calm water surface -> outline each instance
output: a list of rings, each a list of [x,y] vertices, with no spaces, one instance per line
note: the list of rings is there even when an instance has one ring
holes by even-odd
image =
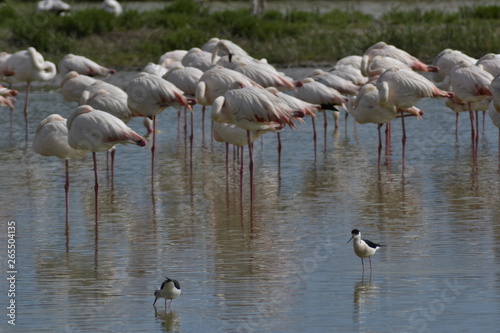
[[[24,140],[23,95],[21,91],[11,131],[7,109],[2,109],[4,121],[0,125],[2,227],[1,244],[7,244],[6,222],[15,220],[17,229],[16,327],[7,325],[6,309],[8,284],[4,278],[0,290],[3,311],[0,332],[446,332],[497,331],[500,324],[500,239],[498,131],[487,118],[479,143],[479,165],[475,171],[471,166],[468,115],[461,115],[458,142],[455,138],[454,115],[440,100],[425,100],[418,106],[426,111],[423,120],[407,119],[407,165],[403,174],[401,167],[400,121],[394,122],[392,148],[388,161],[377,169],[377,133],[375,125],[354,125],[351,117],[341,121],[340,128],[333,130],[331,114],[326,147],[321,129],[315,159],[310,119],[296,130],[288,129],[282,132],[283,154],[279,170],[275,134],[268,134],[256,143],[256,196],[252,216],[249,205],[248,180],[245,175],[243,205],[239,195],[238,166],[231,157],[229,177],[226,181],[224,144],[210,142],[208,120],[204,139],[201,135],[201,111],[196,107],[192,169],[190,165],[189,144],[177,127],[177,113],[169,108],[160,115],[154,199],[150,181],[150,154],[148,147],[118,146],[113,190],[104,153],[98,154],[101,184],[99,223],[94,222],[92,155],[71,162],[70,217],[66,225],[64,202],[64,163],[56,158],[39,157]],[[31,141],[35,125],[51,112],[67,117],[77,105],[63,100],[58,91],[35,89],[30,102]],[[361,264],[348,241],[352,228],[359,228],[364,237],[386,245],[373,258],[373,273],[362,276]],[[153,294],[166,276],[180,280],[182,294],[167,312],[162,299],[153,308]],[[110,81],[125,86],[130,76],[112,77]],[[6,245],[2,245],[1,269],[6,274]],[[128,124],[141,134],[145,132],[139,119]]]

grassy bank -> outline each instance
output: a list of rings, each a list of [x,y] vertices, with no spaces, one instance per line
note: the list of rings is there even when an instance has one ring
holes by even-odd
[[[119,69],[141,69],[148,61],[157,62],[160,55],[169,50],[200,46],[212,37],[231,39],[257,58],[267,58],[270,63],[284,65],[332,64],[338,59],[351,54],[360,54],[371,45],[381,40],[404,49],[425,61],[429,62],[444,48],[458,49],[474,57],[479,57],[489,52],[500,53],[500,6],[464,7],[453,13],[413,11],[392,11],[377,19],[357,11],[347,11],[336,10],[322,14],[307,12],[291,11],[285,14],[275,11],[267,11],[262,17],[253,17],[248,10],[231,10],[212,12],[206,7],[192,0],[180,0],[160,10],[141,12],[129,10],[118,18],[99,9],[85,9],[66,16],[57,17],[47,13],[36,13],[31,5],[6,1],[0,8],[0,32],[3,37],[0,41],[0,51],[12,52],[32,46],[44,54],[47,59],[57,62],[67,53],[84,55],[100,63]]]

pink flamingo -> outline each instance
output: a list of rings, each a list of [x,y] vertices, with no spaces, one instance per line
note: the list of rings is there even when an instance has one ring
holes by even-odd
[[[58,64],[58,70],[62,76],[66,75],[69,71],[76,71],[77,73],[93,77],[94,76],[107,76],[111,74],[115,74],[117,70],[107,68],[98,64],[92,60],[82,56],[71,54],[67,54]]]
[[[363,57],[368,57],[368,61],[377,55],[388,56],[396,59],[410,66],[413,70],[420,71],[431,72],[435,72],[439,70],[439,68],[435,66],[426,64],[421,61],[407,52],[392,45],[389,45],[382,41],[373,45],[365,51]]]
[[[117,144],[135,144],[141,147],[146,146],[146,140],[131,129],[122,121],[109,113],[100,110],[96,110],[87,104],[77,107],[67,120],[68,134],[68,141],[71,148],[86,151],[91,151],[93,156],[95,184],[95,219],[98,220],[98,202],[99,186],[96,155],[96,152],[107,151],[111,149]]]
[[[433,61],[433,65],[439,67],[439,71],[433,73],[432,77],[433,81],[438,82],[442,82],[450,73],[454,66],[461,62],[469,63],[472,65],[476,63],[477,59],[471,57],[458,50],[454,50],[447,48],[442,51],[435,57]]]
[[[316,140],[317,136],[316,132],[315,123],[316,113],[321,109],[321,105],[306,102],[291,95],[278,91],[278,89],[274,87],[268,87],[267,90],[277,96],[283,102],[287,105],[294,110],[302,112],[306,116],[311,116],[312,121],[314,149],[315,156],[316,158]],[[279,157],[281,154],[281,142],[278,131],[278,140],[279,144],[278,149]]]
[[[66,220],[68,222],[69,212],[69,188],[70,184],[69,175],[69,159],[76,158],[84,156],[88,151],[75,149],[70,146],[68,142],[68,129],[66,123],[66,119],[57,114],[52,114],[47,117],[38,124],[35,131],[35,135],[33,139],[33,150],[37,153],[43,156],[55,156],[66,161],[65,162],[66,173],[65,192]]]
[[[80,74],[75,71],[69,71],[63,78],[60,84],[60,92],[66,101],[72,101],[79,102],[82,94],[85,89],[90,85],[96,81],[95,79],[86,75]]]
[[[338,110],[337,106],[341,106],[349,100],[333,88],[327,86],[311,78],[307,78],[302,81],[295,82],[296,88],[294,95],[297,98],[312,104],[316,104],[321,105],[321,110],[330,110],[334,111],[335,123],[335,127],[338,128]],[[326,151],[328,121],[326,112],[324,112],[324,139],[325,149]]]
[[[499,129],[498,146],[498,157],[500,161],[500,77],[498,74],[494,79],[491,84],[492,96],[493,96],[492,100],[489,105],[488,113],[494,125]]]
[[[339,92],[340,94],[353,96],[357,94],[361,87],[352,82],[335,74],[331,72],[326,72],[320,69],[317,69],[308,75],[316,81],[320,82],[329,87],[333,88]]]
[[[25,129],[26,141],[28,138],[28,106],[30,89],[32,81],[47,81],[53,79],[56,74],[56,67],[52,62],[44,61],[43,56],[39,53],[33,47],[29,47],[27,50],[19,51],[11,55],[0,67],[0,79],[3,79],[10,83],[19,82],[27,82],[26,94],[24,107]]]
[[[240,82],[242,86],[257,86],[259,85],[244,75],[233,70],[219,66],[215,66],[209,70],[205,71],[200,78],[196,88],[195,97],[198,104],[202,105],[202,135],[204,138],[204,122],[206,106],[212,105],[215,99],[223,94],[230,89],[234,88],[234,82]]]
[[[492,96],[491,87],[491,83],[494,79],[492,75],[486,71],[480,66],[473,65],[465,62],[461,62],[454,66],[449,75],[451,90],[455,93],[456,97],[464,103],[468,103],[471,128],[471,136],[473,164],[477,165],[477,146],[479,134],[474,124],[474,116],[472,108],[472,103],[477,103],[490,96]],[[476,113],[476,127],[478,122]]]
[[[212,53],[204,51],[199,48],[191,48],[188,52],[182,59],[181,64],[186,67],[194,67],[199,69],[203,71],[207,71],[209,69],[213,66],[212,57]]]
[[[193,104],[192,100],[189,101],[184,95],[182,90],[178,89],[175,85],[157,76],[143,72],[137,75],[133,80],[129,82],[127,89],[128,95],[128,106],[133,113],[152,117],[153,125],[153,136],[151,150],[152,154],[151,173],[152,187],[154,183],[154,167],[156,144],[156,116],[169,106],[177,107],[185,107],[192,112],[191,104]]]
[[[380,166],[382,143],[380,130],[383,124],[386,124],[386,152],[388,152],[389,138],[389,127],[390,121],[399,116],[398,115],[396,108],[387,108],[380,105],[379,92],[376,86],[372,84],[365,84],[362,88],[354,100],[350,101],[348,104],[348,111],[359,124],[373,123],[377,124],[378,134],[378,165]],[[405,111],[400,116],[404,116],[413,115],[420,119],[423,111],[415,107],[411,107],[402,111]]]
[[[189,67],[177,66],[170,69],[163,77],[166,80],[172,83],[178,88],[184,92],[185,96],[190,96],[188,97],[195,98],[197,85],[203,73],[200,69],[193,67]],[[193,121],[193,115],[191,112],[191,127],[190,142],[192,147],[193,140],[194,136]],[[187,132],[187,125],[185,122],[184,129],[185,135]],[[180,111],[178,115],[178,120],[180,121]],[[179,122],[178,127],[181,127]]]
[[[378,79],[376,84],[379,91],[379,101],[381,106],[395,110],[403,115],[404,111],[416,105],[422,98],[429,97],[433,98],[438,97],[450,98],[454,96],[454,93],[445,91],[439,89],[430,81],[421,75],[411,70],[395,68],[393,67],[385,71]],[[402,159],[403,170],[405,165],[405,161],[406,133],[404,123],[404,117],[401,117],[403,133],[402,140],[403,148]]]
[[[232,123],[246,130],[249,149],[250,195],[250,200],[253,204],[253,170],[254,166],[252,142],[250,132],[252,130],[260,130],[277,132],[283,129],[287,125],[291,127],[296,127],[294,120],[304,116],[303,112],[294,110],[284,103],[276,96],[264,89],[257,87],[250,86],[237,89],[228,90],[224,95],[217,98],[213,103],[211,116],[214,121],[225,123]]]

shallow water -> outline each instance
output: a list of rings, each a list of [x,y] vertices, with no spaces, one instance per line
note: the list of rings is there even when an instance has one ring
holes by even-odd
[[[201,108],[195,107],[195,131],[192,169],[190,165],[189,143],[177,128],[177,113],[169,108],[160,115],[154,199],[151,190],[149,149],[126,145],[117,148],[114,190],[111,185],[105,154],[98,154],[101,187],[99,223],[94,222],[92,155],[71,162],[70,217],[66,226],[64,202],[64,163],[58,159],[38,156],[24,140],[23,95],[21,91],[11,130],[6,109],[2,109],[0,156],[2,162],[1,183],[2,221],[1,244],[7,244],[7,221],[16,221],[16,328],[9,325],[4,314],[0,331],[11,332],[452,332],[495,331],[500,324],[500,267],[498,131],[487,117],[480,139],[478,169],[471,168],[468,115],[461,115],[458,142],[455,138],[455,118],[441,100],[423,100],[418,106],[426,111],[423,120],[406,119],[408,134],[406,168],[402,173],[400,121],[393,123],[392,148],[388,162],[377,168],[377,133],[375,125],[355,125],[350,117],[335,131],[330,113],[326,147],[323,140],[322,115],[318,116],[319,140],[315,159],[310,119],[296,129],[282,132],[283,154],[279,170],[275,134],[266,134],[256,143],[255,200],[251,216],[246,168],[243,204],[239,196],[238,165],[231,159],[229,178],[226,183],[224,144],[210,142],[207,117],[205,138],[201,137]],[[77,105],[64,101],[57,91],[34,90],[30,100],[30,129],[51,112],[68,116]],[[347,242],[352,228],[359,228],[364,237],[386,245],[372,257],[373,269],[371,276],[367,261],[363,277],[360,262]],[[153,308],[154,292],[166,276],[180,280],[182,294],[166,312],[162,299]],[[8,282],[0,283],[2,306],[6,314]],[[145,132],[139,119],[128,124],[141,134]],[[2,270],[6,277],[6,246],[2,246]],[[130,74],[109,78],[124,85]],[[288,73],[297,78],[300,74],[295,71]]]

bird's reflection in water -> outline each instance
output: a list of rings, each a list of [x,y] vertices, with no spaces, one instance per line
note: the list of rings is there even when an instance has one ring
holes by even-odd
[[[353,298],[353,320],[355,323],[362,324],[363,322],[363,315],[372,312],[373,308],[373,303],[377,301],[377,297],[380,291],[380,286],[379,286],[371,281],[371,275],[369,279],[363,278],[359,281],[355,283],[354,287]]]
[[[159,309],[159,310],[155,307],[154,306],[155,312],[155,317],[162,321],[161,325],[162,325],[163,330],[166,332],[180,332],[181,320],[180,314],[176,311],[169,310],[165,309]]]

